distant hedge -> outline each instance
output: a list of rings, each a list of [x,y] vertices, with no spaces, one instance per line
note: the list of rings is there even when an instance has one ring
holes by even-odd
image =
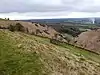
[[[74,37],[78,36],[82,31],[81,32],[78,28],[72,27],[74,28],[70,27],[72,28],[64,28],[61,30],[59,31],[62,32],[67,33],[73,36]]]

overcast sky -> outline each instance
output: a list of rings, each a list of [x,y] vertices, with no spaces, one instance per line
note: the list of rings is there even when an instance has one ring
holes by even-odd
[[[89,17],[100,17],[100,0],[0,0],[0,17],[2,18],[9,17],[11,19],[32,19],[47,18],[74,18]]]

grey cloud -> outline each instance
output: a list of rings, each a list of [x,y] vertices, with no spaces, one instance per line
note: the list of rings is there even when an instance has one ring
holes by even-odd
[[[99,7],[100,9],[100,5],[96,6],[97,5],[93,5],[93,3],[95,0],[68,0],[70,1],[66,0],[0,0],[0,12],[6,13],[9,12],[54,12],[63,11],[67,11],[71,12],[69,11],[76,12],[98,12],[100,11]],[[58,4],[55,3],[59,2],[58,3]],[[97,1],[99,0],[96,0]]]
[[[47,1],[47,5],[41,4],[42,3],[35,4],[33,0],[33,3],[28,2],[25,0],[20,0],[22,1],[16,0],[18,1],[10,0],[11,1],[7,0],[1,0],[0,5],[0,12],[45,12],[58,11],[69,11],[73,9],[74,8],[70,5],[62,5],[64,4],[57,6],[53,6],[49,4],[49,6]]]
[[[80,8],[80,12],[100,12],[100,6],[90,6],[92,7],[89,7],[81,9]]]

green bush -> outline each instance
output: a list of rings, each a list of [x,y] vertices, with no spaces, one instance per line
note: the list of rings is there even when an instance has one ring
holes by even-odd
[[[24,27],[19,23],[18,22],[15,26],[15,31],[24,31]]]
[[[16,31],[24,31],[24,27],[19,23],[15,24],[17,25],[11,25],[8,27],[10,31],[13,31],[11,32]]]
[[[9,30],[13,32],[14,31],[15,31],[14,27],[15,26],[11,25],[7,28],[9,28]]]
[[[59,32],[63,32],[71,35],[74,37],[78,36],[81,32],[79,29],[80,28],[73,27],[69,27],[71,28],[64,28]]]
[[[39,33],[43,33],[38,29],[36,29],[36,35]]]

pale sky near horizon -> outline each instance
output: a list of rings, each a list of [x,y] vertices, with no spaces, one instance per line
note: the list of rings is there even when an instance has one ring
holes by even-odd
[[[93,17],[100,17],[100,0],[0,0],[0,18],[7,18],[9,17],[11,19],[35,19],[50,18],[78,18]]]

